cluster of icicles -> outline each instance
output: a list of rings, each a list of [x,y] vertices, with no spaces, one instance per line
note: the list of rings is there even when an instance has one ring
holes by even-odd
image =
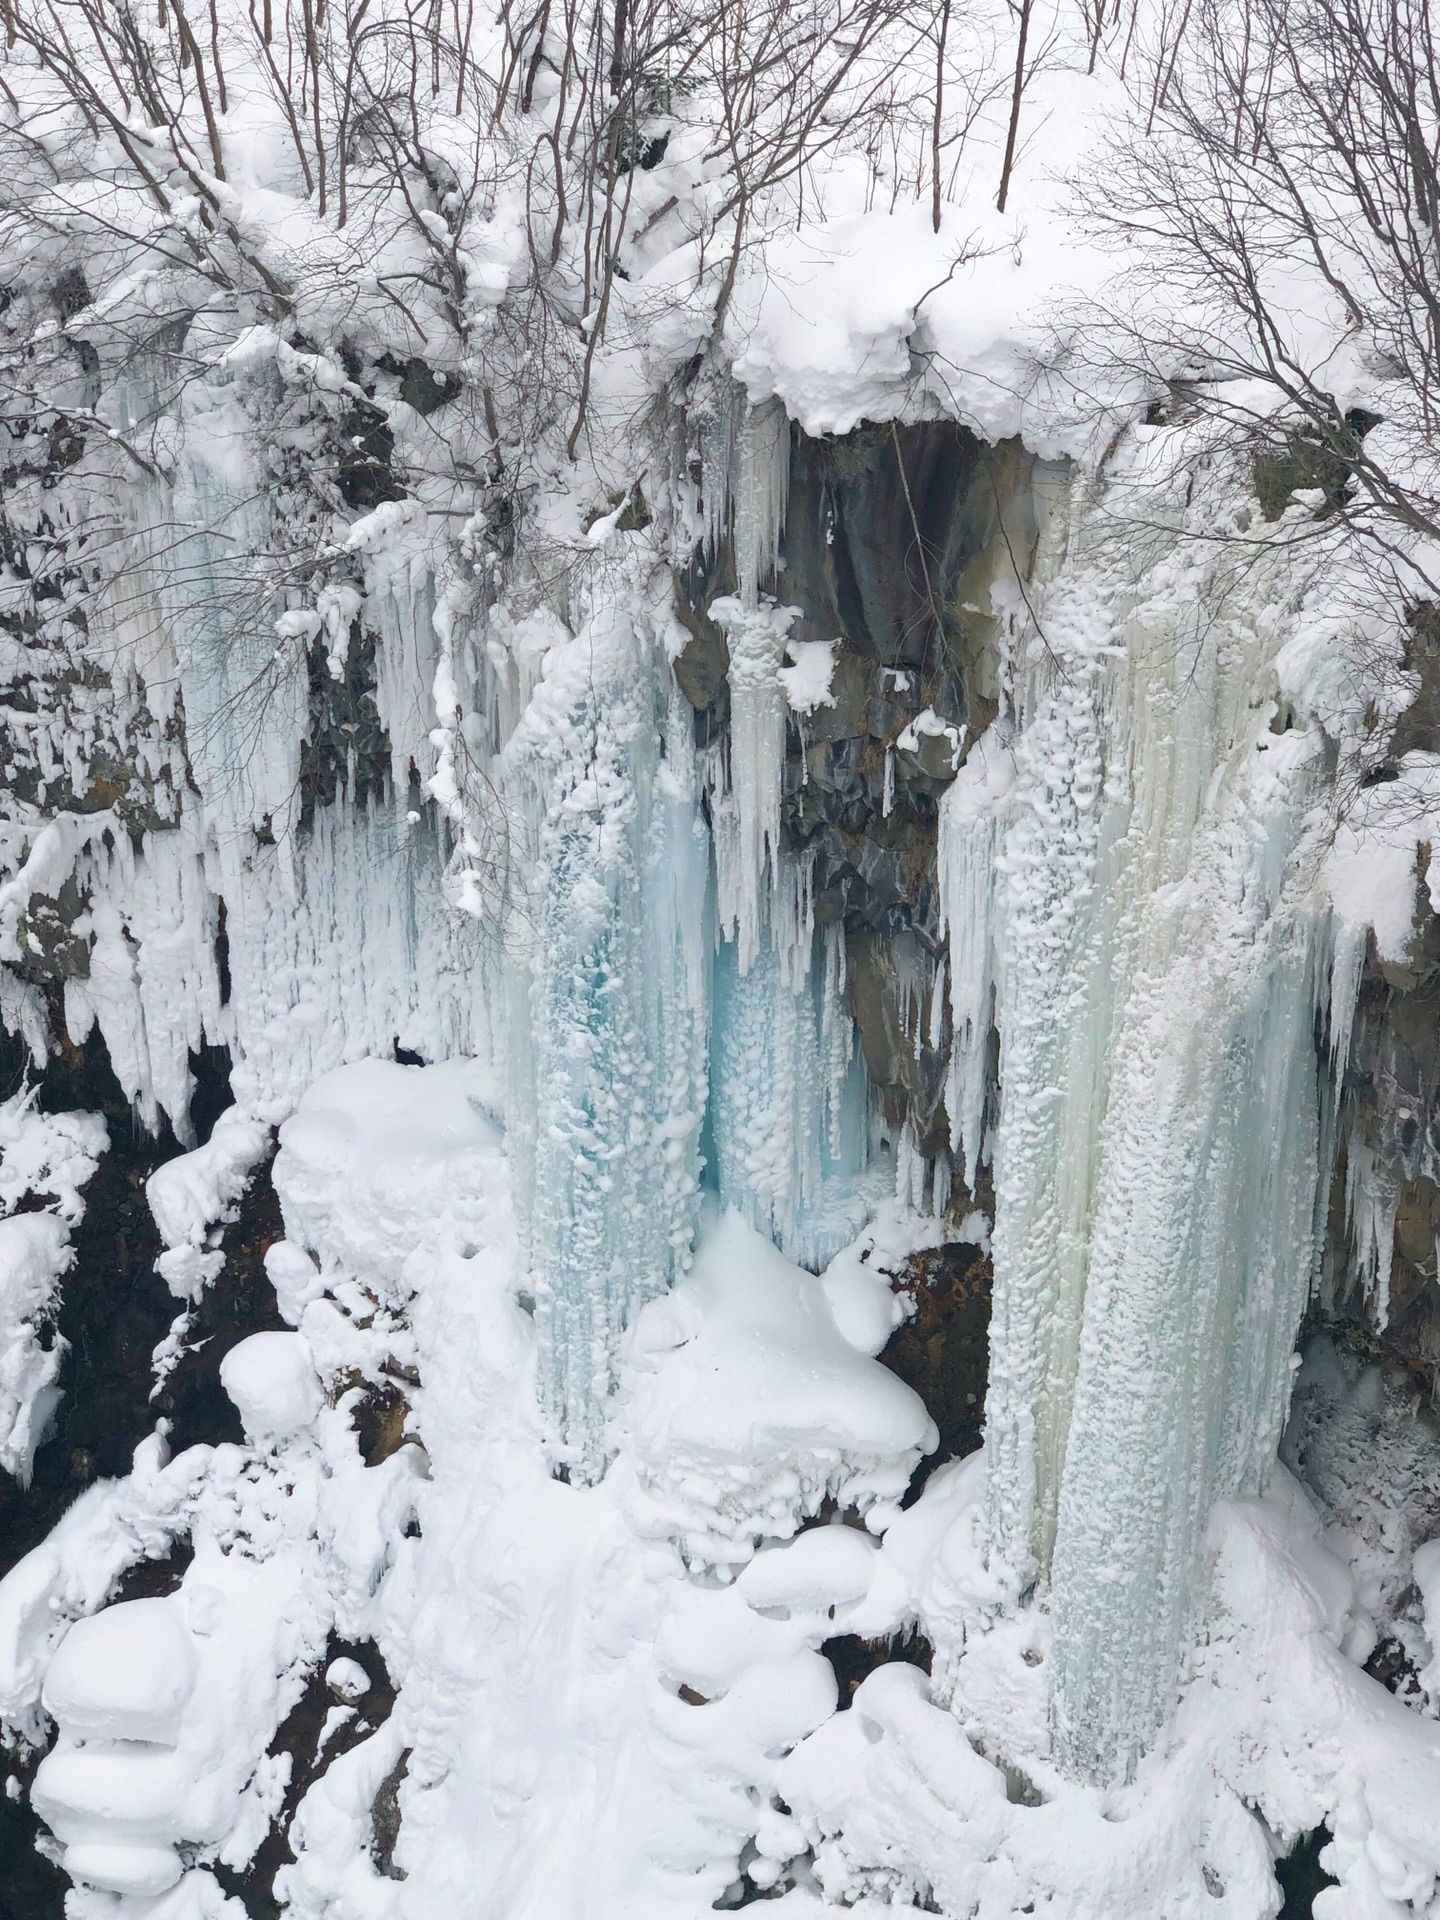
[[[1198,1602],[1203,1531],[1216,1498],[1259,1491],[1271,1469],[1286,1411],[1294,1339],[1318,1262],[1334,1142],[1333,1047],[1347,1045],[1354,968],[1336,966],[1307,824],[1332,770],[1319,728],[1270,729],[1276,703],[1256,698],[1277,643],[1255,611],[1279,585],[1260,568],[1237,598],[1174,531],[1117,557],[1104,527],[1092,532],[1051,469],[1027,615],[1009,624],[1002,717],[973,747],[942,805],[940,885],[948,928],[953,1162],[972,1186],[982,1159],[993,1163],[995,1285],[986,1443],[990,1554],[1013,1590],[1046,1582],[1055,1632],[1052,1705],[1058,1757],[1088,1778],[1125,1777],[1169,1713]],[[728,640],[732,723],[726,747],[701,755],[663,660],[668,611],[606,601],[580,633],[573,679],[554,661],[516,736],[532,732],[535,903],[524,1080],[533,1168],[529,1213],[551,1416],[582,1476],[602,1469],[609,1352],[637,1302],[663,1288],[685,1257],[702,1177],[803,1263],[826,1260],[862,1219],[873,1130],[846,1004],[843,935],[812,926],[806,870],[781,845],[779,818],[786,718],[777,677],[793,612],[766,594],[782,535],[788,426],[773,407],[722,419],[706,497],[712,542],[729,528],[740,590],[711,607]],[[900,1188],[944,1209],[949,1168],[925,1187],[905,1139],[894,1143]]]
[[[79,848],[79,878],[95,903],[96,962],[66,1000],[74,1035],[98,1018],[127,1090],[183,1114],[187,1051],[204,1036],[233,1046],[239,1098],[273,1118],[326,1066],[399,1043],[429,1058],[487,1052],[505,1066],[540,1340],[545,1408],[565,1469],[587,1481],[604,1471],[611,1364],[624,1325],[684,1269],[705,1184],[804,1264],[820,1265],[855,1235],[873,1201],[877,1133],[848,1010],[844,936],[813,925],[808,870],[780,841],[786,709],[778,679],[792,613],[768,594],[783,531],[789,428],[780,409],[736,407],[713,425],[695,530],[734,543],[738,591],[710,609],[730,643],[729,741],[702,751],[671,672],[675,617],[647,567],[608,566],[567,630],[548,613],[489,637],[458,637],[394,513],[360,542],[380,634],[379,685],[392,745],[427,776],[448,765],[411,694],[434,677],[478,719],[468,732],[486,788],[505,796],[507,922],[498,940],[444,910],[441,874],[455,847],[430,810],[320,805],[311,828],[257,844],[246,828],[294,791],[300,696],[251,676],[271,711],[248,713],[229,631],[206,599],[203,553],[152,610],[176,641],[186,713],[220,749],[248,727],[273,745],[247,761],[250,792],[132,850],[124,834]],[[1001,719],[975,743],[942,805],[940,880],[950,946],[950,1111],[956,1175],[993,1163],[995,1285],[987,1432],[990,1552],[1019,1586],[1048,1581],[1055,1630],[1054,1713],[1060,1757],[1092,1778],[1125,1775],[1168,1712],[1191,1621],[1203,1528],[1217,1496],[1258,1489],[1273,1460],[1286,1403],[1293,1338],[1315,1267],[1332,1144],[1331,1068],[1315,1036],[1332,972],[1329,923],[1307,888],[1304,821],[1328,774],[1316,729],[1273,734],[1251,693],[1275,643],[1179,561],[1174,535],[1118,565],[1052,473],[1028,604],[1043,621],[1010,620]],[[912,1197],[927,1191],[905,1140],[897,1177]],[[220,898],[229,948],[225,991],[213,955]],[[928,1204],[946,1205],[948,1166],[928,1185]],[[210,500],[193,523],[223,522],[229,509]],[[212,793],[234,789],[217,760]]]

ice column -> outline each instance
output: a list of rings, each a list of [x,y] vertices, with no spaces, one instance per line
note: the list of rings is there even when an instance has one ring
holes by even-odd
[[[727,779],[719,799],[725,822],[716,839],[721,927],[736,939],[742,973],[755,963],[766,918],[767,894],[781,883],[780,814],[787,705],[777,674],[785,659],[786,636],[800,609],[781,606],[761,590],[761,582],[773,577],[784,520],[788,480],[789,427],[783,408],[771,403],[739,413],[729,479],[738,592],[712,601],[708,612],[727,635],[731,708]]]
[[[698,1138],[705,1103],[709,839],[699,811],[692,741],[662,650],[643,626],[645,610],[637,589],[636,604],[617,597],[599,606],[574,640],[552,646],[542,682],[503,757],[523,894],[515,903],[512,938],[517,1034],[512,1056],[519,1166],[533,1168],[525,1206],[540,1344],[542,1398],[560,1453],[574,1478],[593,1480],[603,1468],[608,1397],[616,1341],[638,1305],[667,1288],[687,1257],[695,1219]]]
[[[949,991],[952,1033],[946,1093],[953,1151],[962,1153],[963,1177],[972,1190],[983,1155],[983,1136],[1000,941],[997,919],[997,866],[1006,799],[1015,774],[1007,724],[997,722],[979,739],[940,803],[937,865],[943,930],[949,935]]]
[[[986,1444],[990,1551],[1023,1580],[1049,1576],[1055,1632],[1051,1708],[1059,1757],[1090,1778],[1124,1777],[1170,1711],[1197,1593],[1203,1527],[1216,1497],[1257,1489],[1272,1463],[1285,1410],[1292,1344],[1318,1254],[1317,1207],[1325,1183],[1322,1069],[1315,1028],[1329,931],[1314,900],[1303,834],[1329,763],[1315,730],[1269,731],[1272,708],[1251,702],[1258,674],[1284,634],[1258,616],[1281,587],[1264,566],[1228,584],[1200,540],[1128,529],[1123,555],[1111,534],[1081,528],[1063,574],[1037,594],[1039,625],[1018,661],[1016,767],[996,878],[1005,952],[998,993],[1002,1106],[996,1141],[995,1294]],[[947,804],[945,864],[956,1029],[963,1027],[951,1116],[970,1150],[976,1124],[972,1039],[984,1013],[983,907],[965,907],[983,851],[982,813],[964,793]],[[1158,522],[1169,494],[1164,477],[1149,476]]]

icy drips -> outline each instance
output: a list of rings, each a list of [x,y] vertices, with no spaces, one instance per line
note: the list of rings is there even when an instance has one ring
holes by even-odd
[[[1000,953],[997,871],[1004,801],[1014,777],[1013,758],[999,724],[981,737],[941,802],[937,864],[943,926],[949,935],[949,992],[952,1032],[946,1092],[952,1149],[961,1154],[964,1181],[973,1191],[986,1144],[984,1126],[991,1071],[991,1041]]]
[[[738,592],[713,599],[707,611],[726,636],[731,710],[729,737],[712,770],[712,814],[715,820],[717,884],[721,930],[737,943],[741,972],[748,971],[758,954],[770,903],[785,882],[780,837],[780,809],[788,704],[782,679],[788,631],[802,609],[780,605],[761,588],[774,578],[788,489],[789,422],[774,403],[755,408],[733,396],[726,417],[731,422],[723,467],[716,461],[706,473],[706,499],[712,518],[719,511],[721,520],[709,528],[712,552],[724,530],[724,510],[728,503]]]
[[[844,1002],[843,943],[835,931],[815,969],[793,980],[770,950],[743,973],[733,944],[723,945],[716,957],[711,1052],[711,1131],[719,1193],[751,1223],[774,1239],[790,1258],[812,1267],[822,1266],[861,1229],[870,1208],[862,1178],[868,1157],[869,1125],[866,1081]]]
[[[722,928],[736,943],[742,972],[755,963],[766,922],[767,904],[781,883],[783,864],[780,835],[780,812],[788,705],[778,675],[785,658],[787,632],[801,610],[777,606],[767,596],[751,607],[735,596],[713,600],[709,612],[728,638],[731,721],[728,749],[728,782],[718,788],[715,805],[719,909]]]

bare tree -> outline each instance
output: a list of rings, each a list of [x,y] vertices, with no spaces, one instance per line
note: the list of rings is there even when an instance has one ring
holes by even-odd
[[[1364,545],[1402,599],[1434,574],[1432,542],[1440,537],[1440,90],[1436,33],[1428,0],[1197,0],[1153,65],[1146,132],[1107,160],[1085,195],[1091,224],[1126,250],[1128,314],[1109,310],[1103,327],[1114,364],[1170,403],[1211,416],[1252,454],[1262,510],[1276,516],[1298,488],[1315,498],[1318,521],[1340,520]]]

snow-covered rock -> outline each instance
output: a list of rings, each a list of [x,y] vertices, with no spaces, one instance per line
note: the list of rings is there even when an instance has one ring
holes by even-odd
[[[257,1446],[289,1439],[311,1424],[324,1401],[309,1344],[301,1333],[271,1332],[255,1333],[231,1348],[219,1365],[222,1386],[240,1412],[247,1438]]]
[[[178,1739],[181,1716],[194,1688],[197,1668],[194,1647],[181,1610],[172,1600],[152,1597],[116,1605],[71,1625],[49,1665],[42,1697],[46,1711],[74,1738],[144,1742],[173,1747]]]

